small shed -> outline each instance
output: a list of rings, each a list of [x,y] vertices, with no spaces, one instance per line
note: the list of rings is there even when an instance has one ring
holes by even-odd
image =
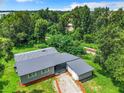
[[[68,71],[72,76],[75,80],[82,80],[92,76],[93,68],[94,67],[89,66],[84,60],[80,59],[76,60],[75,60],[67,63],[67,69]]]
[[[72,23],[67,24],[67,28],[66,26],[67,31],[71,32],[75,29],[74,28]]]

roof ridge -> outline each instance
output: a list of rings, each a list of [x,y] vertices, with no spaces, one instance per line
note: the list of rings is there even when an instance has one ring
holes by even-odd
[[[17,56],[25,54],[34,52],[38,52],[42,50],[54,48],[52,49],[56,49],[53,47],[49,47],[47,48],[46,48],[34,50],[21,53],[14,54],[14,56]]]
[[[37,59],[38,58],[47,56],[55,54],[62,54],[58,52],[57,53],[53,53],[41,56],[36,57],[34,58],[30,58],[30,60],[32,59]],[[25,59],[27,60],[22,60],[25,61],[29,60],[29,59]],[[19,60],[18,62],[20,62]]]

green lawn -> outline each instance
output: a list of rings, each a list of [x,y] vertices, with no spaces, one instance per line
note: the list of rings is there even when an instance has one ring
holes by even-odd
[[[87,93],[120,93],[119,90],[119,88],[114,85],[111,79],[112,78],[110,78],[106,75],[102,74],[105,72],[103,72],[101,67],[97,64],[92,62],[93,58],[93,56],[91,55],[87,55],[82,57],[87,60],[86,61],[86,62],[95,68],[94,74],[94,78],[84,83],[83,84],[84,88],[85,86],[86,92]]]
[[[0,93],[1,93],[1,91],[4,93],[15,93],[17,91],[22,91],[18,93],[55,93],[54,89],[53,88],[53,79],[49,79],[41,82],[39,83],[37,83],[27,87],[23,87],[19,85],[19,78],[16,74],[13,68],[14,66],[14,62],[15,64],[14,60],[9,61],[8,63],[4,62],[4,60],[0,59],[0,62],[3,63],[4,63],[5,67],[5,68],[4,72],[1,78],[0,79]],[[35,48],[29,47],[27,48],[15,48],[14,47],[13,52],[16,53],[24,52],[37,49],[39,48]]]

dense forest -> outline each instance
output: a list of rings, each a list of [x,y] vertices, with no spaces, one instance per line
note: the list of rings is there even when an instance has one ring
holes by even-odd
[[[117,83],[121,90],[122,91],[124,92],[124,12],[121,8],[116,11],[110,11],[109,8],[95,8],[94,11],[90,11],[89,7],[85,6],[81,6],[83,7],[77,7],[71,11],[61,12],[63,11],[53,11],[48,9],[31,12],[25,11],[19,12],[13,12],[1,17],[0,22],[0,58],[5,58],[3,59],[7,62],[13,58],[13,54],[12,49],[14,47],[23,47],[27,45],[30,45],[35,46],[35,44],[38,44],[37,47],[41,47],[40,44],[44,45],[44,47],[50,46],[55,47],[60,51],[62,51],[70,53],[76,55],[80,55],[85,54],[85,50],[80,44],[83,42],[97,44],[98,46],[97,52],[96,56],[94,60],[95,63],[100,65],[105,73],[106,73]],[[73,24],[74,31],[68,31],[67,29],[67,25],[69,24]],[[4,66],[1,62],[0,65],[0,70],[1,72],[4,70]]]

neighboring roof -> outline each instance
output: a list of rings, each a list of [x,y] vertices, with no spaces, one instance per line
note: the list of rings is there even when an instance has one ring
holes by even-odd
[[[68,23],[67,26],[72,27],[74,25],[72,23]]]
[[[16,61],[17,62],[25,60],[29,60],[30,59],[39,57],[44,56],[49,54],[58,53],[58,52],[55,48],[51,47],[47,48],[46,48],[32,51],[23,53],[15,54],[14,57]]]
[[[73,61],[67,63],[67,64],[73,71],[79,75],[80,75],[84,74],[93,70],[94,68],[90,66],[82,59],[78,59]]]
[[[17,71],[19,76],[25,75],[33,72],[39,71],[39,70],[54,66],[59,64],[71,61],[78,59],[80,58],[73,55],[66,53],[61,53],[57,52],[59,53],[55,53],[42,56],[30,59],[25,60],[21,60],[16,63]]]

